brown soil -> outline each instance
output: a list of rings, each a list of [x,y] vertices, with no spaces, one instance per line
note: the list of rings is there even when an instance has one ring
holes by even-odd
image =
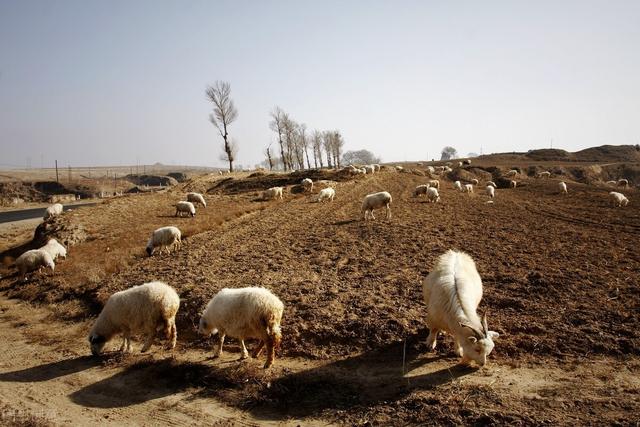
[[[210,190],[208,209],[199,209],[196,218],[173,219],[171,203],[181,197],[178,189],[167,193],[130,196],[68,214],[68,220],[82,223],[92,238],[71,248],[68,260],[60,263],[55,276],[41,276],[24,285],[11,276],[0,281],[7,296],[55,304],[57,316],[83,323],[112,292],[151,280],[164,280],[178,289],[182,302],[178,318],[180,348],[191,351],[211,344],[192,333],[205,302],[221,288],[255,285],[270,287],[285,303],[284,338],[276,368],[265,374],[255,365],[196,364],[189,358],[139,367],[160,376],[176,371],[193,380],[170,376],[166,387],[195,387],[200,398],[221,401],[256,417],[269,413],[272,419],[318,417],[332,422],[395,424],[418,423],[584,423],[636,421],[640,409],[637,378],[640,350],[640,299],[637,288],[640,277],[640,253],[636,247],[640,230],[640,211],[636,189],[626,191],[631,203],[626,208],[612,209],[607,189],[568,181],[569,195],[558,195],[557,180],[518,179],[523,185],[514,190],[500,188],[492,205],[480,189],[472,196],[453,191],[450,181],[442,181],[441,203],[430,204],[412,197],[413,188],[428,177],[390,172],[336,184],[337,197],[333,203],[314,203],[315,195],[287,194],[282,202],[255,202],[257,187],[268,188],[274,176],[253,177],[224,188],[217,181],[197,184]],[[434,357],[424,347],[427,331],[419,284],[440,254],[451,248],[463,249],[475,259],[486,289],[481,311],[489,310],[489,326],[500,333],[489,367],[479,371],[458,368],[448,340],[444,339]],[[176,224],[189,236],[182,250],[173,255],[142,257],[147,237],[156,226]],[[383,189],[393,194],[392,220],[359,221],[359,204],[365,194]],[[402,375],[403,349],[405,354],[407,376]],[[500,170],[513,167],[509,158]]]

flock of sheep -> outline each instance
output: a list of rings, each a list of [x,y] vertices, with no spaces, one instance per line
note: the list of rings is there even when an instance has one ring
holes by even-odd
[[[427,307],[427,321],[430,331],[427,341],[429,348],[435,349],[437,333],[444,331],[453,336],[457,353],[465,364],[475,362],[482,367],[494,347],[494,339],[500,335],[488,329],[486,315],[481,317],[476,313],[483,294],[481,278],[471,257],[464,253],[450,250],[441,256],[422,284],[424,301]],[[171,286],[161,282],[151,282],[112,294],[91,329],[89,340],[92,353],[97,356],[102,353],[106,343],[116,336],[122,336],[121,352],[131,352],[131,336],[144,335],[143,352],[148,351],[158,331],[168,340],[168,348],[172,349],[176,346],[177,334],[175,318],[180,306],[179,296]],[[276,351],[282,338],[280,326],[285,304],[269,290],[258,287],[249,287],[237,289],[222,289],[209,301],[199,321],[198,333],[207,336],[218,334],[218,346],[214,356],[221,356],[226,335],[238,339],[241,345],[241,359],[248,358],[248,353],[244,341],[248,339],[256,339],[260,341],[252,356],[257,358],[266,346],[267,359],[264,367],[268,368],[273,364]],[[28,272],[44,266],[54,270],[56,257],[66,257],[66,249],[53,238],[46,245],[38,249],[27,251],[16,260],[16,264],[23,277]],[[173,225],[155,229],[147,243],[146,252],[150,256],[157,250],[170,252],[181,247],[181,231]],[[366,195],[362,202],[361,213],[363,220],[374,219],[374,209],[386,208],[386,218],[390,220],[392,197],[389,192],[384,191]],[[204,197],[198,193],[188,193],[185,201],[176,203],[176,216],[185,214],[195,216],[195,203],[207,207]],[[413,192],[414,197],[425,195],[430,202],[437,203],[440,199],[440,180],[433,179],[425,184],[418,185]],[[380,170],[380,165],[367,165],[362,167],[349,166],[344,169],[353,174],[370,174]],[[262,200],[282,199],[284,187],[272,187],[262,193]],[[467,185],[455,180],[453,188],[462,192],[473,193],[474,185],[478,185],[478,179],[473,179]],[[333,200],[337,191],[330,186],[319,191],[318,201]],[[629,200],[621,193],[612,191],[611,196],[615,206],[626,206]],[[56,204],[47,208],[44,218],[47,220],[62,213],[62,205]],[[493,181],[486,181],[486,194],[493,198],[497,187]],[[314,182],[307,178],[300,182],[305,191],[313,191]],[[558,182],[560,192],[567,193],[566,183]],[[509,170],[506,177],[517,177],[518,170]],[[550,172],[540,172],[537,178],[549,178]],[[629,185],[624,180],[611,182],[619,186]],[[510,187],[515,188],[518,182],[511,180]],[[444,167],[437,172],[446,172],[448,165]]]

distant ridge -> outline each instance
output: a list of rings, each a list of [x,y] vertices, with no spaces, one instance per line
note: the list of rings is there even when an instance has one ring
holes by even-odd
[[[602,145],[604,146],[593,147],[571,153],[561,149],[547,149],[531,150],[524,155],[531,160],[546,161],[574,161],[597,162],[640,162],[640,145]]]

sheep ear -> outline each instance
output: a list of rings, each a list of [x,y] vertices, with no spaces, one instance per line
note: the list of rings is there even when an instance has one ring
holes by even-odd
[[[500,335],[500,334],[494,331],[488,331],[487,336],[492,339],[498,338]]]

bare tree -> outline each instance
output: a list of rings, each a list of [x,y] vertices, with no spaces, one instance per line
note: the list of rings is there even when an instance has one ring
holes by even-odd
[[[274,166],[273,160],[271,152],[271,147],[272,143],[271,142],[265,150],[265,154],[267,158],[269,169],[269,170],[273,170],[273,166]]]
[[[289,117],[287,115],[284,125],[285,145],[286,149],[284,159],[290,169],[294,169],[294,156],[296,148],[297,141],[296,140],[297,136],[296,133],[297,127],[297,123]]]
[[[457,157],[458,156],[457,151],[456,149],[450,146],[447,146],[442,149],[441,156],[441,160],[449,160]]]
[[[319,130],[314,130],[312,139],[312,143],[314,160],[315,167],[318,168],[318,162],[321,168],[323,167],[322,154],[322,134]]]
[[[381,162],[380,158],[375,156],[372,152],[365,149],[354,151],[347,151],[342,157],[343,162],[347,164],[356,164],[363,165],[379,163]]]
[[[310,161],[309,159],[308,148],[310,144],[310,140],[306,134],[306,125],[302,123],[299,127],[300,139],[301,145],[304,151],[306,158],[307,165],[307,169],[311,169]]]
[[[235,159],[237,155],[238,149],[238,145],[235,139],[231,138],[227,138],[229,139],[223,145],[223,151],[218,158],[222,161],[229,162],[230,167],[228,171],[233,172],[232,164]],[[237,169],[242,169],[239,165]]]
[[[333,151],[332,146],[332,135],[330,131],[325,131],[322,133],[323,137],[323,145],[326,153],[328,166],[330,168],[332,168],[332,155]]]
[[[342,149],[344,145],[344,140],[341,135],[339,131],[335,130],[331,135],[332,139],[331,145],[334,158],[334,165],[340,169],[340,161],[341,157]]]
[[[233,172],[233,163],[238,149],[237,145],[233,146],[229,139],[228,130],[229,125],[237,118],[238,114],[237,110],[230,96],[230,85],[228,82],[216,81],[214,85],[206,88],[206,95],[209,101],[213,102],[213,112],[209,114],[209,119],[219,131],[224,141],[224,160],[229,161],[229,170]]]
[[[287,170],[287,165],[285,153],[285,143],[283,138],[285,134],[285,124],[289,120],[288,116],[281,108],[276,106],[271,113],[271,117],[274,119],[270,123],[270,128],[278,134],[278,140],[280,147],[281,160],[285,171]]]

